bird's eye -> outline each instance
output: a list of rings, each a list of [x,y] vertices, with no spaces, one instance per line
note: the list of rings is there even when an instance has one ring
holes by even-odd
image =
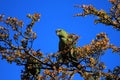
[[[60,28],[58,31],[57,29],[57,32],[61,32]]]
[[[63,30],[61,29],[57,29],[56,32],[59,33]]]

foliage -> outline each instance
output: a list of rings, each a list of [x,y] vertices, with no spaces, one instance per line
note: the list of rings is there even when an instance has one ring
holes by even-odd
[[[97,25],[97,23],[102,23],[106,25],[107,25],[111,26],[109,25],[114,26],[112,27],[118,30],[120,30],[120,1],[118,0],[109,0],[112,4],[112,6],[110,10],[110,13],[108,13],[101,9],[102,10],[98,10],[92,5],[85,5],[79,6],[81,5],[75,5],[75,7],[82,8],[83,8],[83,11],[85,12],[76,14],[73,16],[80,16],[93,15],[98,17],[99,18],[94,21]]]
[[[120,66],[116,66],[113,70],[108,70],[108,72],[103,72],[106,67],[104,63],[105,62],[100,62],[100,57],[104,54],[106,50],[111,49],[113,53],[118,53],[119,56],[120,54],[120,48],[110,43],[110,41],[106,34],[107,33],[102,32],[96,35],[95,39],[91,41],[91,43],[87,45],[81,46],[83,47],[77,46],[76,46],[79,36],[78,36],[74,34],[69,34],[68,32],[64,31],[64,35],[63,32],[61,35],[61,31],[60,29],[56,30],[56,33],[60,40],[59,47],[59,51],[55,53],[47,55],[47,58],[44,54],[44,53],[39,50],[34,51],[33,46],[34,41],[37,37],[37,34],[32,30],[34,25],[37,21],[39,21],[41,15],[37,13],[33,14],[34,15],[28,14],[27,17],[32,20],[31,21],[26,27],[22,27],[24,26],[23,21],[16,18],[9,17],[5,19],[4,15],[2,13],[0,16],[0,22],[5,23],[4,27],[0,25],[0,55],[3,57],[0,59],[6,59],[10,64],[14,62],[15,63],[19,66],[24,66],[24,70],[22,70],[21,75],[21,80],[47,80],[45,79],[54,80],[71,80],[76,73],[77,73],[86,80],[98,80],[102,79],[111,80],[116,80],[120,79]],[[95,20],[95,23],[102,23],[104,24],[114,26],[112,27],[120,31],[120,15],[119,17],[120,11],[120,1],[118,0],[110,0],[111,4],[112,2],[112,7],[110,11],[110,14],[108,14],[103,10],[98,10],[91,5],[81,5],[83,6],[76,5],[76,7],[83,8],[84,12],[81,14],[75,14],[75,16],[83,16],[87,15],[92,14],[98,17],[99,18]],[[25,29],[25,31],[21,30]]]

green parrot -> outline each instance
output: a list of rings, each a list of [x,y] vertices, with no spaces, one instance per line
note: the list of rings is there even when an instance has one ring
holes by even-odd
[[[74,34],[70,34],[65,31],[66,30],[61,29],[57,29],[56,32],[56,33],[59,38],[59,52],[66,51],[66,50],[68,51],[63,53],[63,54],[59,54],[58,59],[58,61],[68,63],[69,61],[70,60],[65,60],[69,57],[73,58],[71,59],[75,61],[76,61],[76,52],[75,54],[73,50],[76,48],[76,43],[79,37],[80,36],[78,36]],[[66,55],[63,55],[64,53]]]

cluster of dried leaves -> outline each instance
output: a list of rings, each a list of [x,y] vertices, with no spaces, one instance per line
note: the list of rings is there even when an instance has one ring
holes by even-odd
[[[120,30],[120,1],[118,0],[110,0],[108,1],[112,3],[112,6],[110,10],[110,13],[108,13],[101,9],[102,10],[98,10],[92,5],[85,5],[79,6],[81,5],[75,5],[75,7],[82,8],[83,8],[83,11],[85,12],[76,14],[73,16],[80,16],[93,15],[98,17],[99,18],[94,21],[96,23],[102,23],[106,25],[109,25],[114,26],[112,27],[118,30]]]
[[[104,63],[105,62],[100,62],[100,57],[105,54],[105,50],[112,49],[112,52],[118,53],[119,56],[120,48],[118,47],[117,47],[109,42],[109,38],[107,36],[104,32],[97,34],[95,39],[91,41],[91,43],[82,47],[70,48],[66,49],[62,51],[51,54],[50,54],[46,56],[39,50],[34,50],[33,45],[34,41],[37,37],[36,33],[32,30],[34,25],[37,21],[39,21],[41,15],[37,13],[36,13],[32,15],[28,13],[27,17],[31,19],[31,23],[26,26],[28,27],[23,27],[23,21],[16,18],[9,17],[5,20],[4,15],[0,15],[0,22],[5,24],[4,27],[0,25],[0,51],[1,59],[5,59],[10,63],[14,62],[15,63],[19,66],[24,66],[24,70],[21,71],[21,80],[43,80],[47,79],[52,80],[71,80],[76,73],[77,73],[86,80],[98,80],[102,79],[111,80],[116,80],[120,79],[120,66],[116,66],[113,70],[108,70],[108,72],[103,72],[106,67]],[[109,16],[106,12],[102,10],[97,10],[91,5],[85,5],[79,6],[84,9],[84,13],[80,14],[76,14],[75,16],[84,16],[90,14],[92,14],[98,16],[98,19],[94,21],[97,23],[103,23],[109,25],[113,25],[114,27],[115,28],[119,30],[120,28],[120,17],[118,16],[120,12],[119,13],[120,7],[119,8],[120,3],[119,0],[110,0],[111,4],[112,3],[111,13]],[[59,55],[63,55],[61,59]],[[75,43],[77,43],[77,39],[76,38]]]

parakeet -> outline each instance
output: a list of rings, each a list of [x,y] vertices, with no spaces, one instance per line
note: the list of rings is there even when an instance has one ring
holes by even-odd
[[[76,42],[79,37],[80,36],[78,36],[74,34],[68,34],[65,30],[61,29],[57,29],[56,32],[57,36],[58,36],[60,41],[59,42],[59,51],[61,51],[72,48],[76,46]]]
[[[64,53],[60,54],[59,53],[58,60],[58,61],[63,62],[66,64],[69,64],[67,63],[71,60],[67,60],[70,59],[67,57],[71,57],[72,62],[73,62],[77,61],[76,57],[76,53],[74,53],[74,49],[76,48],[76,43],[79,37],[80,36],[78,36],[74,34],[70,34],[65,31],[66,30],[61,29],[57,29],[56,32],[56,33],[59,38],[59,52],[63,52]],[[62,51],[66,51],[64,52]]]

